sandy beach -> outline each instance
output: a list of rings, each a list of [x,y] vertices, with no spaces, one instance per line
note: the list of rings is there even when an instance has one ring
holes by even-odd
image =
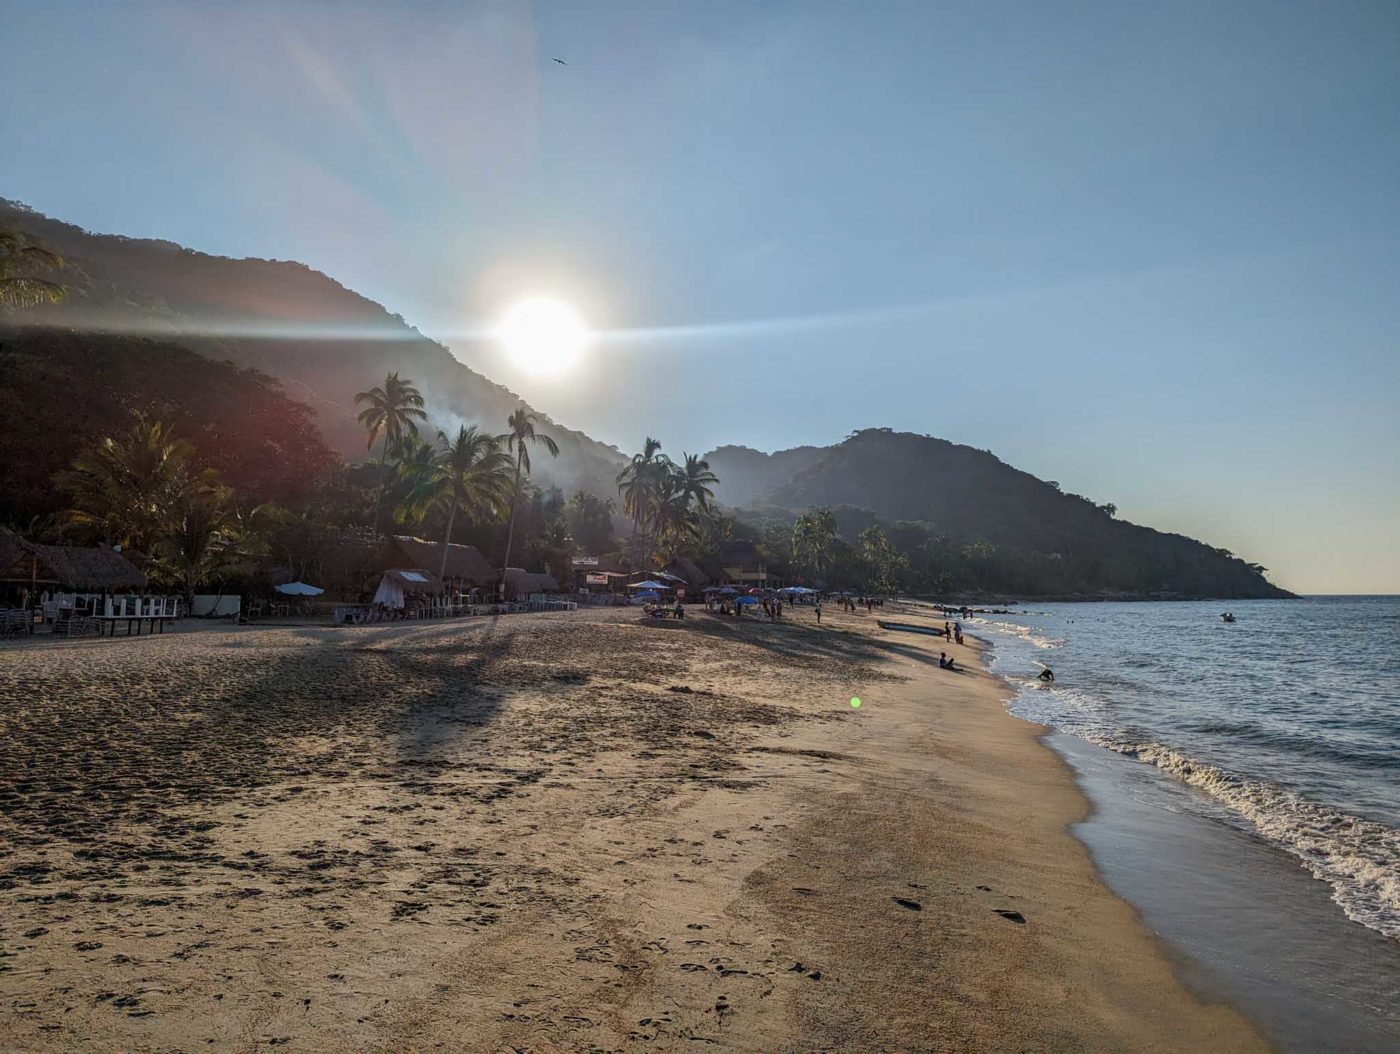
[[[634,609],[361,628],[229,628],[136,639],[5,646],[0,661],[0,1049],[31,1051],[692,1051],[1265,1050],[1253,1026],[1227,1006],[1203,1004],[1180,984],[1157,942],[1098,879],[1085,850],[1066,830],[1087,809],[1064,764],[1003,708],[1004,686],[981,669],[976,641],[953,650],[969,669],[952,675],[936,668],[939,639],[879,631],[872,616],[828,613],[819,628],[808,609],[776,626],[695,613],[683,624],[644,624]]]

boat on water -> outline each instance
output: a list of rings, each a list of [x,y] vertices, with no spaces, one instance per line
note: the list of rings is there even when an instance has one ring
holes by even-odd
[[[1220,616],[1223,623],[1233,623],[1236,621],[1236,617],[1231,613],[1225,613]]]
[[[881,629],[917,633],[945,637],[944,630],[910,624],[881,620],[877,620]]]

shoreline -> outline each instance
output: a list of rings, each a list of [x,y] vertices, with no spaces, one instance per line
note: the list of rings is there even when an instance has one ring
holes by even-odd
[[[0,677],[0,733],[25,747],[0,774],[1,1044],[36,1050],[187,1046],[218,1050],[396,1048],[693,1050],[700,1041],[723,1050],[1267,1049],[1256,1028],[1234,1009],[1193,996],[1133,907],[1110,890],[1070,828],[1090,807],[1067,764],[1004,705],[1006,683],[981,668],[982,643],[954,650],[979,657],[977,668],[949,676],[936,668],[937,640],[879,632],[873,617],[829,614],[818,629],[800,607],[779,626],[696,615],[683,626],[643,624],[627,610],[359,629],[238,629],[7,651]]]
[[[976,665],[956,691],[920,698],[941,674],[936,665],[893,693],[904,712],[893,733],[900,737],[922,724],[919,747],[901,759],[940,788],[901,810],[895,827],[902,833],[915,829],[923,836],[903,846],[905,867],[923,867],[937,880],[926,884],[922,907],[951,918],[965,913],[969,899],[978,911],[1014,911],[1027,921],[984,932],[964,925],[935,939],[928,950],[956,980],[939,979],[940,997],[977,1013],[952,1019],[930,1049],[1000,1049],[1010,1046],[1111,1050],[1202,1049],[1268,1049],[1257,1028],[1216,991],[1186,986],[1182,955],[1148,928],[1137,908],[1106,885],[1088,849],[1071,831],[1091,816],[1094,806],[1065,760],[1045,740],[1051,730],[1013,715],[1006,708],[1014,687],[985,668],[986,642],[968,634]],[[890,829],[885,807],[845,827],[865,832]],[[888,730],[871,745],[887,757],[901,755]],[[926,664],[941,649],[932,637],[932,650],[923,656],[906,654],[895,661]],[[919,1041],[913,1033],[888,1038],[894,1050]],[[896,1004],[903,994],[893,984],[882,996]],[[833,811],[818,826],[834,827],[843,817]],[[1028,947],[1020,945],[1031,926],[1039,930]],[[838,935],[853,927],[845,914]],[[918,757],[942,761],[926,769]],[[918,652],[907,644],[901,639],[892,647]],[[865,852],[879,851],[874,841],[865,843]]]
[[[1069,766],[1094,811],[1071,831],[1088,849],[1106,884],[1135,907],[1180,967],[1179,974],[1192,989],[1210,998],[1225,998],[1252,1019],[1280,1050],[1384,1051],[1400,1044],[1400,1014],[1394,1007],[1394,993],[1400,990],[1400,959],[1392,936],[1351,916],[1334,885],[1290,847],[1265,836],[1196,782],[1131,751],[1125,751],[1054,719],[1055,714],[1036,705],[1042,693],[1028,676],[1034,673],[1041,640],[1055,633],[1042,627],[1028,646],[1025,634],[991,622],[988,656],[992,670],[1005,675],[1013,692],[1009,713],[1039,728],[1041,715],[1053,719],[1042,741]],[[1069,674],[1091,677],[1082,660]]]

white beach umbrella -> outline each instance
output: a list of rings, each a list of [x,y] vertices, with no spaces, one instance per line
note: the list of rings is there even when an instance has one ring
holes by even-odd
[[[295,596],[317,596],[323,593],[324,589],[300,581],[278,585],[274,588],[279,594]]]

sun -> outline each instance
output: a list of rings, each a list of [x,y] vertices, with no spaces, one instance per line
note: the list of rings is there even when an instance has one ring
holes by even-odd
[[[576,309],[564,302],[546,297],[535,297],[518,302],[509,309],[498,329],[497,336],[517,364],[533,373],[560,373],[573,365],[589,343],[590,331]]]

